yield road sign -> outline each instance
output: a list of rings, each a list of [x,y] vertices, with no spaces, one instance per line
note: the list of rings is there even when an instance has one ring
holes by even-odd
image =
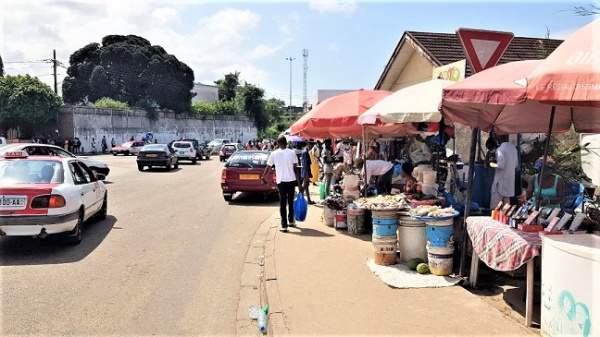
[[[476,73],[496,65],[508,47],[514,37],[514,33],[504,32],[461,28],[457,30],[457,35],[460,41],[466,56],[474,72]]]

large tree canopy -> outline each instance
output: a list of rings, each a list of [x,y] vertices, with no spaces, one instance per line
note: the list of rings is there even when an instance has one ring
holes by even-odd
[[[1,78],[4,74],[4,71],[2,58],[0,54],[0,76]]]
[[[107,35],[102,40],[102,45],[95,43],[91,43],[76,51],[70,57],[70,65],[67,71],[68,75],[63,82],[63,95],[66,102],[71,103],[79,103],[87,100],[93,102],[103,97],[107,97],[133,105],[142,100],[155,102],[160,108],[169,109],[179,112],[190,112],[194,75],[192,69],[172,55],[167,53],[162,47],[151,45],[149,41],[141,37],[133,35]]]
[[[31,133],[38,127],[53,120],[63,104],[61,100],[48,85],[42,82],[37,78],[28,75],[22,76],[23,75],[14,76],[8,75],[0,78],[0,118],[3,122],[5,127],[10,128],[19,128],[26,133]]]

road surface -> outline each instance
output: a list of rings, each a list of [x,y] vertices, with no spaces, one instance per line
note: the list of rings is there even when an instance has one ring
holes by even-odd
[[[109,197],[109,216],[105,221],[86,224],[83,242],[77,246],[65,246],[56,238],[41,239],[0,237],[1,317],[0,335],[236,335],[236,315],[243,262],[254,233],[260,224],[277,209],[277,202],[266,202],[259,196],[238,194],[230,205],[222,199],[219,183],[222,165],[216,156],[195,166],[184,162],[177,171],[138,172],[134,156],[129,157],[104,155],[93,157],[108,163],[111,169],[107,182]]]

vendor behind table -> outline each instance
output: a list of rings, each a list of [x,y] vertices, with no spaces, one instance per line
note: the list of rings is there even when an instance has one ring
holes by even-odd
[[[540,206],[552,208],[560,208],[564,201],[564,196],[565,186],[564,179],[560,176],[552,172],[552,171],[555,166],[555,162],[552,157],[548,157],[545,164],[544,173],[541,179],[539,173],[544,163],[543,158],[541,157],[535,162],[536,174],[529,180],[526,195],[531,205],[536,205],[536,197],[541,186],[541,197]]]
[[[394,163],[389,162],[382,160],[366,160],[366,182],[370,184],[372,176],[378,176],[377,185],[378,194],[391,194],[392,179],[394,171]],[[364,161],[363,159],[358,159],[355,164],[355,168],[362,168]]]

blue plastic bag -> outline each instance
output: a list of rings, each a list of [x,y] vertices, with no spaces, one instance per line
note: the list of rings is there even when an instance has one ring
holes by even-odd
[[[305,221],[307,213],[308,204],[305,198],[304,197],[303,193],[298,193],[297,197],[294,203],[294,206],[295,220],[301,222]]]

